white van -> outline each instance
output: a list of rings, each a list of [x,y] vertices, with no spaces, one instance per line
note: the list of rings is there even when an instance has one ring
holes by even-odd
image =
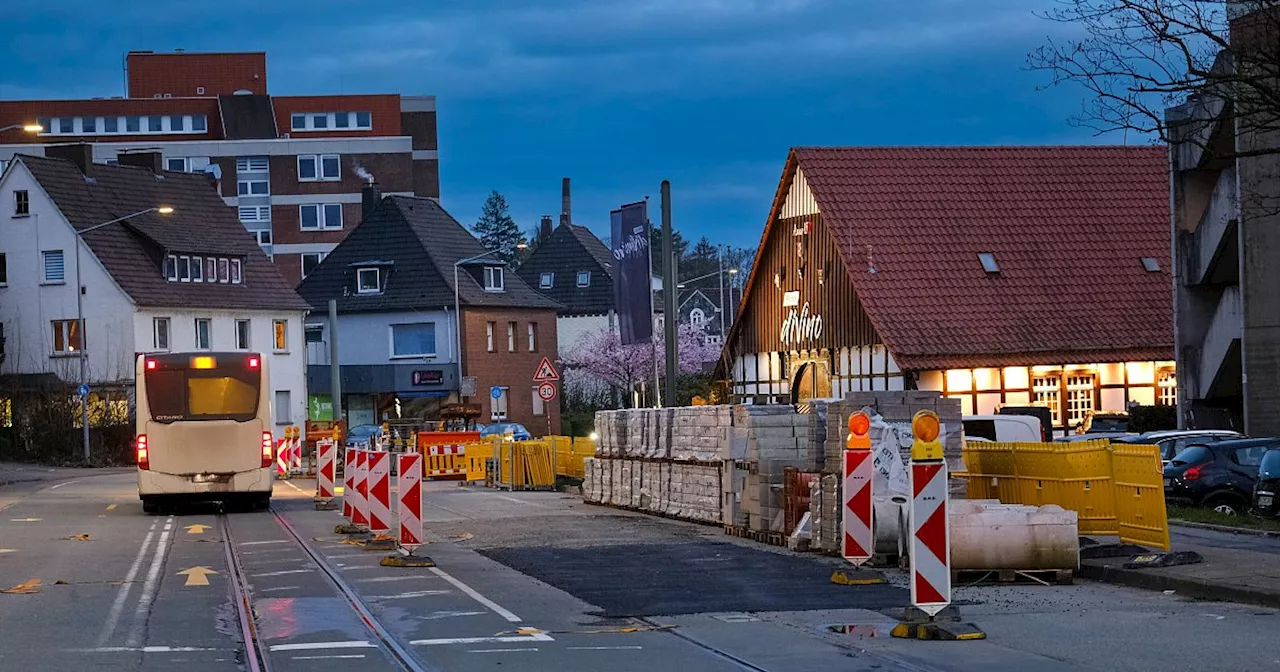
[[[1020,442],[1044,442],[1050,439],[1043,435],[1041,419],[1028,415],[1005,415],[982,415],[964,416],[962,420],[964,440],[969,441]]]

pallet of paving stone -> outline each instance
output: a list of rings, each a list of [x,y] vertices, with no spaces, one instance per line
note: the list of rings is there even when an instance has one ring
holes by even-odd
[[[1074,573],[1072,569],[1054,569],[1024,570],[1003,569],[999,570],[952,570],[952,587],[966,587],[988,585],[1007,585],[1011,584],[1026,585],[1073,585]]]

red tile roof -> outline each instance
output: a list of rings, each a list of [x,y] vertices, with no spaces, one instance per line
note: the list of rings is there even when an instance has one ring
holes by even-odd
[[[1166,149],[1158,147],[1083,147],[795,148],[788,163],[788,181],[797,165],[802,171],[839,248],[853,284],[868,315],[900,367],[915,370],[987,366],[1173,359],[1172,292]],[[986,273],[978,256],[993,253],[1000,272]],[[1155,257],[1161,270],[1145,271],[1142,258]]]

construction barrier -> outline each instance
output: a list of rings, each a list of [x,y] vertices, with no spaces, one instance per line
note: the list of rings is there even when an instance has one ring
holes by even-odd
[[[424,457],[423,477],[430,478],[448,477],[453,478],[461,476],[465,477],[467,472],[465,446],[460,444],[448,444],[446,445],[419,445],[420,450]]]
[[[553,489],[556,482],[553,447],[551,442],[544,440],[533,440],[529,441],[503,441],[498,448],[499,457],[495,482],[498,487],[515,490]]]
[[[390,494],[390,453],[379,451],[369,452],[367,459],[367,480],[369,529],[374,534],[380,536],[385,535],[391,531]]]
[[[581,479],[585,478],[585,469],[584,462],[585,458],[594,457],[596,449],[596,442],[584,437],[575,437],[553,436],[547,438],[554,447],[555,454],[556,474],[564,477]]]
[[[844,504],[841,508],[842,532],[841,556],[857,567],[871,559],[875,544],[873,529],[873,492],[874,458],[868,433],[871,421],[865,412],[850,413],[848,424],[849,432],[843,454],[843,491]]]
[[[422,499],[423,457],[415,452],[398,455],[398,531],[397,538],[399,545],[411,553],[423,543]]]
[[[913,439],[909,480],[913,497],[910,510],[910,589],[912,604],[930,616],[934,616],[951,603],[950,537],[947,500],[948,496],[947,468],[942,447],[938,440],[941,425],[935,413],[922,410],[917,413],[912,424]]]
[[[969,499],[998,499],[1001,503],[1037,506],[1052,504],[1078,512],[1079,533],[1083,535],[1118,536],[1126,542],[1169,549],[1168,528],[1158,447],[1149,445],[1113,444],[1107,439],[1071,443],[1012,443],[966,442],[962,453],[966,471],[955,475],[967,479]]]
[[[373,451],[359,450],[355,450],[355,466],[353,482],[354,499],[353,506],[353,516],[351,521],[354,525],[367,527],[369,523],[368,514],[367,463],[368,455]]]
[[[317,452],[319,464],[317,471],[317,498],[324,500],[332,499],[335,495],[334,491],[335,481],[335,465],[336,443],[331,439],[317,441]]]
[[[276,474],[278,479],[285,479],[288,475],[290,459],[289,453],[291,449],[291,445],[287,438],[280,438],[276,444]]]
[[[343,498],[342,515],[350,522],[354,524],[354,501],[357,493],[354,487],[355,467],[355,458],[356,450],[352,448],[345,448],[344,453]]]
[[[292,446],[290,454],[290,472],[294,475],[301,474],[303,466],[303,443],[301,437],[301,429],[296,426],[286,428],[291,438]]]

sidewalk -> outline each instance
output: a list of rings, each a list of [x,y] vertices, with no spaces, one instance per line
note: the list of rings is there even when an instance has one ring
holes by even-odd
[[[1280,609],[1280,539],[1241,533],[1232,533],[1173,524],[1171,528],[1172,551],[1194,551],[1203,557],[1202,563],[1162,568],[1123,569],[1126,558],[1087,559],[1081,560],[1081,577],[1132,587],[1172,592],[1181,596],[1208,600],[1237,602]]]
[[[21,483],[52,481],[81,477],[117,473],[124,473],[133,469],[129,467],[97,468],[69,467],[50,467],[41,465],[7,462],[0,462],[0,487]]]

